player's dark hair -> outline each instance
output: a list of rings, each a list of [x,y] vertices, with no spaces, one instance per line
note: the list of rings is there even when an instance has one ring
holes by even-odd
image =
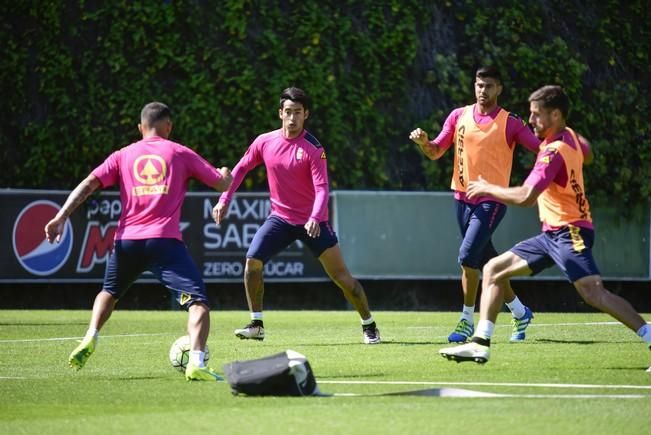
[[[531,94],[528,100],[530,102],[538,102],[544,109],[548,110],[559,109],[564,119],[567,119],[569,112],[569,104],[570,106],[569,97],[561,86],[553,85],[547,85],[538,89]]]
[[[302,104],[304,110],[309,110],[310,106],[310,101],[309,97],[305,91],[299,88],[295,87],[289,87],[282,91],[280,97],[280,108],[282,108],[285,101],[290,100],[294,102]]]
[[[150,126],[154,126],[158,122],[167,119],[171,119],[171,112],[168,106],[162,103],[158,102],[150,102],[144,106],[141,112],[141,123]]]
[[[497,68],[493,66],[484,66],[479,68],[476,72],[476,78],[480,78],[482,79],[487,78],[491,78],[497,80],[501,85],[502,81],[501,74]]]

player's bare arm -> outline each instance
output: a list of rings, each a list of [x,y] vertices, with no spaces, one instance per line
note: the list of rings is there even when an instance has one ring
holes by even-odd
[[[70,193],[66,201],[55,217],[45,225],[45,236],[50,243],[56,241],[59,243],[65,221],[79,205],[80,205],[96,190],[102,186],[99,180],[95,175],[90,174]]]
[[[521,186],[513,187],[503,187],[489,183],[480,176],[477,181],[470,181],[468,189],[466,193],[469,199],[471,199],[482,196],[491,196],[496,199],[510,205],[514,205],[526,207],[530,207],[536,204],[536,200],[540,193],[532,186],[526,184]]]
[[[441,149],[437,144],[429,142],[428,133],[420,128],[417,128],[411,132],[409,136],[410,140],[411,140],[417,144],[425,156],[432,160],[438,159],[444,154],[445,150]]]

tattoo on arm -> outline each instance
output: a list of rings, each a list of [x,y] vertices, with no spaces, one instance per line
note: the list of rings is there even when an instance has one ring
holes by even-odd
[[[100,185],[99,180],[93,176],[89,176],[84,180],[71,192],[59,213],[66,218],[70,216],[74,210],[86,200]]]

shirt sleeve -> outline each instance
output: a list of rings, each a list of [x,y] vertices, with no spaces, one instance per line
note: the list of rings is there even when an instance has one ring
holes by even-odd
[[[436,145],[440,148],[446,150],[452,145],[457,122],[463,111],[463,108],[457,108],[450,113],[446,119],[444,123],[443,127],[441,131],[438,135],[431,143]]]
[[[587,156],[591,154],[591,146],[588,140],[582,136],[578,134],[577,133],[577,138],[583,154],[585,156]]]
[[[260,138],[258,136],[249,147],[243,156],[232,171],[233,180],[229,189],[221,194],[219,201],[227,204],[231,201],[234,194],[237,190],[248,172],[257,166],[263,163]]]
[[[118,184],[120,175],[119,163],[121,155],[121,151],[119,150],[114,152],[106,158],[104,162],[94,169],[91,173],[100,181],[103,189]]]
[[[538,154],[534,167],[524,183],[533,187],[540,192],[544,191],[554,180],[559,181],[561,185],[563,181],[557,179],[564,173],[565,163],[562,155],[558,152],[557,148],[548,146]]]
[[[186,161],[190,176],[198,180],[207,186],[215,188],[218,182],[223,178],[216,168],[208,162],[200,155],[194,151],[188,148],[185,148],[184,157]]]
[[[329,184],[327,170],[327,160],[325,152],[323,148],[315,149],[315,152],[311,153],[310,163],[312,180],[315,191],[315,198],[312,211],[311,210],[310,218],[319,222],[326,213],[328,205],[329,193]]]
[[[522,119],[518,117],[509,115],[507,122],[507,139],[510,144],[514,142],[523,145],[528,150],[534,153],[538,153],[541,140],[533,133]]]

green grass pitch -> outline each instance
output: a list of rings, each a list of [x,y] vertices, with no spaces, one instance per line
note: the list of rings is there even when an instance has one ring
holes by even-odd
[[[188,434],[192,433],[253,434],[646,434],[651,432],[651,374],[645,371],[651,364],[651,353],[636,335],[604,314],[537,313],[524,343],[509,344],[509,314],[503,313],[498,320],[490,360],[486,365],[448,362],[437,354],[457,320],[458,313],[400,312],[374,312],[384,343],[374,346],[363,345],[358,316],[352,311],[269,311],[265,313],[266,337],[264,343],[236,339],[231,332],[248,321],[248,312],[216,311],[211,312],[210,365],[221,373],[223,364],[236,360],[252,359],[291,349],[307,355],[322,392],[333,396],[298,398],[232,396],[228,383],[188,382],[168,364],[167,353],[172,342],[185,333],[186,312],[116,311],[103,330],[97,350],[82,371],[75,372],[67,366],[67,356],[85,332],[90,311],[0,311],[0,434],[111,434],[134,433]],[[456,389],[495,394],[491,397],[436,397],[441,390]]]

